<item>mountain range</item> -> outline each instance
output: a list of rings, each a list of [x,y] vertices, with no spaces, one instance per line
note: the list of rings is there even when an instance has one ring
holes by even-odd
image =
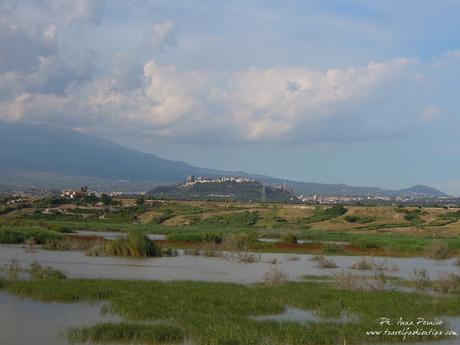
[[[293,181],[242,172],[235,172],[196,167],[183,162],[164,159],[152,154],[130,149],[120,145],[72,130],[50,125],[15,122],[0,122],[0,189],[27,187],[53,189],[74,188],[84,185],[103,190],[123,190],[138,191],[147,190],[154,186],[177,183],[184,180],[187,175],[204,176],[227,176],[232,175],[252,177],[262,183],[269,185],[281,184],[285,182],[299,194],[310,195],[359,195],[443,197],[447,195],[432,187],[421,185],[399,190],[391,190],[374,187],[351,186],[344,184],[330,184]]]

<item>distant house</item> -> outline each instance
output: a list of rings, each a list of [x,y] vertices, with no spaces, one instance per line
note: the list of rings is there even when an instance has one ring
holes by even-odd
[[[61,197],[72,199],[75,199],[86,196],[86,192],[80,190],[74,191],[76,190],[66,190],[61,193]]]

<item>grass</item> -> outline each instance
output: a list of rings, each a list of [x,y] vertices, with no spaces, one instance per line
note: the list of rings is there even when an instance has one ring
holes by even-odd
[[[63,332],[65,337],[72,343],[89,343],[129,342],[133,340],[140,343],[157,344],[168,344],[177,343],[183,340],[183,332],[180,328],[166,324],[150,325],[122,322],[124,323],[100,323],[93,326],[78,328],[68,328]]]
[[[145,236],[140,233],[133,232],[129,233],[127,238],[118,238],[107,242],[104,247],[105,255],[110,256],[125,256],[140,257],[161,256],[161,252],[157,246]]]
[[[336,263],[332,260],[325,257],[321,255],[318,255],[314,257],[311,259],[315,261],[318,263],[318,267],[321,268],[337,268],[337,267]]]
[[[207,232],[178,232],[167,235],[168,241],[180,242],[203,243],[221,243],[223,240],[223,235],[219,233]]]
[[[42,279],[61,280],[66,279],[66,277],[65,273],[60,270],[54,268],[49,266],[43,266],[37,262],[35,261],[30,265],[30,269],[29,271],[32,278],[37,279]]]
[[[56,242],[67,231],[80,229],[100,231],[115,231],[166,234],[175,247],[189,247],[188,244],[215,243],[226,242],[226,238],[233,234],[248,234],[252,237],[277,238],[287,242],[284,246],[247,241],[246,249],[260,251],[318,253],[324,254],[402,256],[420,256],[441,257],[430,253],[431,249],[438,240],[448,247],[448,256],[460,255],[460,232],[456,223],[460,217],[460,211],[440,208],[401,208],[373,206],[312,206],[210,202],[174,202],[146,201],[144,205],[130,206],[111,205],[110,207],[99,207],[88,204],[51,205],[44,200],[33,203],[33,207],[22,208],[0,216],[0,243],[24,243],[25,239],[34,238],[36,244],[53,243],[50,247],[60,247]],[[296,239],[318,242],[304,245],[293,245]],[[334,241],[350,242],[347,245],[335,245]],[[403,218],[408,215],[413,219],[409,221]],[[73,247],[62,242],[63,247]],[[145,215],[154,214],[154,218]]]
[[[451,257],[451,255],[449,247],[447,243],[440,241],[435,241],[427,248],[425,252],[427,257],[435,259],[447,259]]]
[[[382,315],[396,319],[402,317],[414,320],[421,315],[427,319],[445,315],[460,315],[460,299],[456,296],[439,297],[430,295],[387,291],[353,291],[337,288],[330,283],[308,282],[288,282],[278,281],[274,284],[264,284],[242,285],[226,283],[95,280],[56,280],[44,279],[31,281],[16,281],[0,280],[0,288],[15,294],[45,301],[76,302],[83,301],[91,302],[108,301],[110,311],[128,319],[129,323],[104,324],[86,328],[71,329],[69,334],[74,340],[96,341],[113,341],[152,343],[160,342],[157,337],[159,333],[168,336],[178,334],[198,345],[211,345],[230,344],[253,345],[264,343],[284,345],[311,344],[333,345],[346,343],[356,345],[373,343],[379,344],[402,340],[400,338],[379,336],[371,338],[365,335],[365,330],[383,328],[378,324]],[[247,316],[282,313],[286,305],[312,311],[324,317],[337,318],[343,313],[356,315],[359,322],[338,324],[328,322],[310,323],[306,325],[290,322],[258,321],[252,320]]]
[[[28,239],[34,239],[36,244],[43,244],[48,241],[57,239],[62,238],[62,234],[58,233],[54,231],[46,230],[40,227],[16,227],[8,226],[6,227],[0,227],[0,243],[7,244],[19,244],[23,243]]]

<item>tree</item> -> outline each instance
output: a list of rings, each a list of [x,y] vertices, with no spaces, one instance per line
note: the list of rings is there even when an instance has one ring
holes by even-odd
[[[109,195],[105,194],[102,194],[101,198],[104,205],[107,206],[111,204],[112,203],[112,199]]]
[[[142,195],[141,195],[137,197],[136,200],[136,204],[139,205],[143,205],[145,202],[145,197]]]

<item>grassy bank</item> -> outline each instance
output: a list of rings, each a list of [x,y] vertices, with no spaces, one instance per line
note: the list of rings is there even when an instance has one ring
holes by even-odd
[[[382,316],[398,319],[414,320],[422,316],[427,319],[442,315],[460,315],[460,300],[458,296],[444,297],[388,291],[356,291],[340,290],[327,283],[299,282],[288,282],[273,286],[194,282],[162,282],[95,280],[68,280],[12,281],[0,280],[0,288],[15,294],[45,301],[75,302],[82,301],[107,301],[112,311],[133,322],[128,324],[101,324],[83,328],[67,330],[70,339],[88,341],[128,341],[136,339],[142,343],[163,343],[163,338],[154,338],[159,334],[164,334],[166,342],[180,340],[167,338],[175,334],[189,338],[196,344],[321,344],[325,345],[348,344],[377,344],[401,341],[401,337],[367,336],[365,331],[382,329],[378,322]],[[337,318],[344,313],[356,316],[359,321],[338,324],[328,321],[302,324],[291,322],[255,321],[248,316],[281,313],[286,305],[312,311],[326,318]],[[145,321],[157,321],[158,323],[139,323]],[[178,330],[172,334],[171,329]],[[167,325],[159,329],[159,325]]]

